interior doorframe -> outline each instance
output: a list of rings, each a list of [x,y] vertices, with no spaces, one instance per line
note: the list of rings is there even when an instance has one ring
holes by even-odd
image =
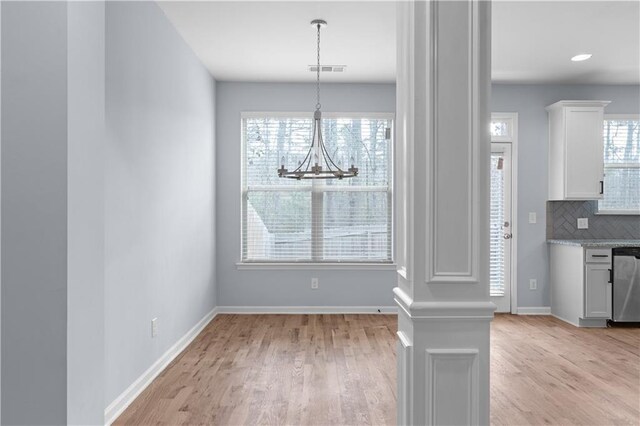
[[[491,136],[491,142],[509,143],[511,146],[511,214],[511,226],[512,236],[511,245],[510,292],[510,310],[511,314],[518,314],[517,293],[518,286],[517,277],[517,267],[518,259],[517,255],[518,227],[518,128],[518,113],[514,112],[495,112],[491,114],[491,121],[497,120],[506,121],[508,124],[508,131],[506,136]]]

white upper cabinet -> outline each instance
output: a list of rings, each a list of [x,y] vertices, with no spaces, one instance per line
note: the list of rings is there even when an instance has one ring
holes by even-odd
[[[549,200],[594,200],[602,198],[604,173],[603,134],[604,108],[610,101],[561,101],[545,107],[549,115]]]

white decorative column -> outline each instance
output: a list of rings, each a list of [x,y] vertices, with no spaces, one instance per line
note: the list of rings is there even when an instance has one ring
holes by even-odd
[[[489,299],[489,174],[490,142],[489,136],[490,54],[490,1],[464,0],[460,1],[405,1],[398,4],[398,30],[396,150],[397,189],[396,194],[398,286],[394,291],[399,310],[398,335],[398,424],[454,425],[489,424],[489,328],[495,307]]]

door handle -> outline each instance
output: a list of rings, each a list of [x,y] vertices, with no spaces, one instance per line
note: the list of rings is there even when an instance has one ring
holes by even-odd
[[[510,233],[505,233],[503,236],[504,239],[510,239],[512,238],[512,234]]]
[[[600,190],[599,194],[604,194],[604,184],[603,180],[601,180],[599,181],[600,185]]]

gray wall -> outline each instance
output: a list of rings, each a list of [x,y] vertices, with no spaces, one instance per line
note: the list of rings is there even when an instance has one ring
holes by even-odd
[[[104,181],[105,105],[105,8],[103,1],[68,2],[68,213],[67,354],[67,423],[79,425],[100,424],[104,423]]]
[[[109,2],[106,7],[106,99],[107,145],[105,160],[105,348],[106,378],[105,407],[109,404],[215,306],[214,261],[214,213],[215,209],[214,156],[214,81],[154,2]],[[151,339],[151,319],[158,317],[159,336]]]
[[[216,165],[218,206],[216,211],[217,223],[217,244],[218,248],[216,265],[218,297],[218,306],[393,306],[392,288],[396,285],[396,273],[391,271],[333,270],[238,270],[236,264],[240,259],[241,189],[240,160],[241,156],[240,113],[244,111],[311,111],[315,104],[315,85],[309,84],[224,83],[218,82],[217,87],[216,108],[217,137],[217,161]],[[322,100],[323,112],[395,112],[395,84],[322,84]],[[310,290],[311,277],[319,277],[319,290]]]
[[[572,85],[494,85],[492,87],[492,112],[515,112],[519,113],[518,161],[518,305],[522,307],[533,307],[550,306],[549,293],[548,251],[546,242],[546,218],[548,145],[548,129],[547,114],[544,107],[560,100],[611,100],[604,113],[640,113],[640,86]],[[528,212],[537,212],[538,224],[528,224]],[[538,282],[538,290],[529,290],[529,278],[536,278]]]
[[[2,162],[1,167],[2,225],[2,424],[66,424],[67,285],[67,4],[59,2],[2,2],[2,106]]]

